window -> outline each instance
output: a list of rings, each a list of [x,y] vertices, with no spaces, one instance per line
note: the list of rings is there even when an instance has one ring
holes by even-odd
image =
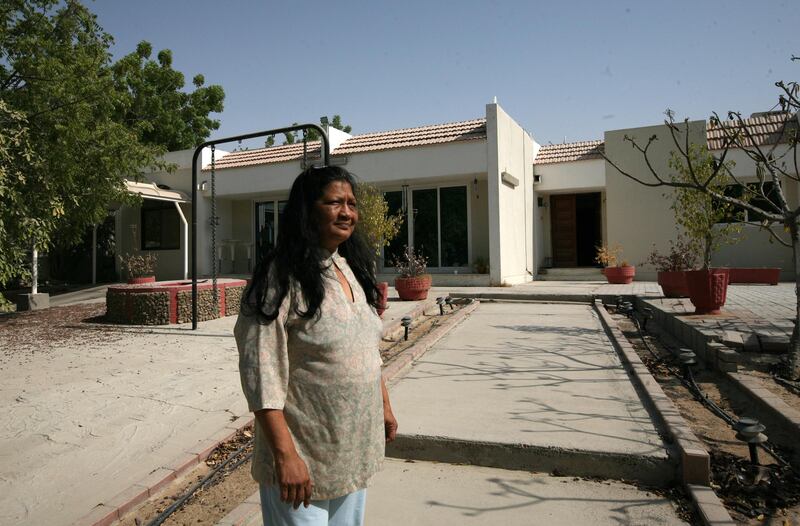
[[[144,199],[141,209],[141,229],[142,233],[141,250],[174,250],[180,248],[180,220],[174,202]]]
[[[765,182],[763,186],[766,198],[759,196],[752,197],[750,193],[750,204],[767,211],[777,211],[773,206],[778,204],[777,191],[773,182]],[[762,221],[763,217],[762,215],[739,206],[731,206],[729,212],[721,222],[723,223],[746,222],[752,222],[757,223]],[[725,190],[725,195],[731,197],[740,199],[745,194],[744,189],[741,185],[729,185]],[[758,191],[759,183],[747,183],[746,186],[754,191]]]

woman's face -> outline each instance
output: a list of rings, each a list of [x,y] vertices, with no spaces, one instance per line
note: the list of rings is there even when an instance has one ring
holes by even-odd
[[[358,221],[358,212],[356,206],[356,200],[350,184],[344,181],[333,181],[324,188],[321,197],[316,201],[314,206],[320,240],[322,246],[331,252],[335,251],[339,244],[347,240],[351,236]]]

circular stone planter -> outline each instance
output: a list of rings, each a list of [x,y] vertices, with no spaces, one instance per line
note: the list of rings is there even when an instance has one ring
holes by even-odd
[[[427,298],[428,291],[431,286],[432,280],[431,276],[426,274],[421,276],[403,278],[399,277],[395,278],[395,287],[401,300],[411,301],[418,300],[423,300]]]
[[[635,266],[623,266],[621,267],[607,267],[603,269],[603,273],[606,277],[609,284],[629,284],[633,282],[635,274]]]
[[[719,314],[721,307],[725,304],[729,277],[729,273],[727,268],[713,268],[686,272],[686,277],[690,300],[695,307],[695,314]]]
[[[191,290],[191,281],[164,281],[139,284],[117,285],[108,287],[106,298],[106,320],[112,323],[142,325],[159,325],[175,323],[185,323],[191,320],[192,311]],[[217,285],[217,304],[214,306],[212,285],[209,280],[198,281],[198,321],[204,321],[238,313],[240,301],[247,282],[239,279],[219,278]]]
[[[674,298],[688,297],[689,295],[688,286],[686,280],[686,271],[659,271],[657,275],[657,282],[661,287],[665,297]]]

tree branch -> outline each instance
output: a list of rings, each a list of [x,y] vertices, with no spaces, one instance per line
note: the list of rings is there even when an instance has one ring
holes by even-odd
[[[772,225],[766,225],[762,223],[759,223],[747,221],[742,223],[745,224],[759,227],[759,229],[765,230],[769,232],[770,238],[776,241],[780,244],[788,248],[792,248],[792,244],[782,239],[773,229]]]

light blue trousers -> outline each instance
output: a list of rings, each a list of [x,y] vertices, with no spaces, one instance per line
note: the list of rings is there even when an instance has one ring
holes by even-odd
[[[366,489],[362,489],[338,498],[327,500],[311,500],[307,509],[301,504],[299,508],[295,510],[292,504],[281,501],[279,487],[260,484],[260,494],[262,514],[264,526],[363,526],[365,510]]]

